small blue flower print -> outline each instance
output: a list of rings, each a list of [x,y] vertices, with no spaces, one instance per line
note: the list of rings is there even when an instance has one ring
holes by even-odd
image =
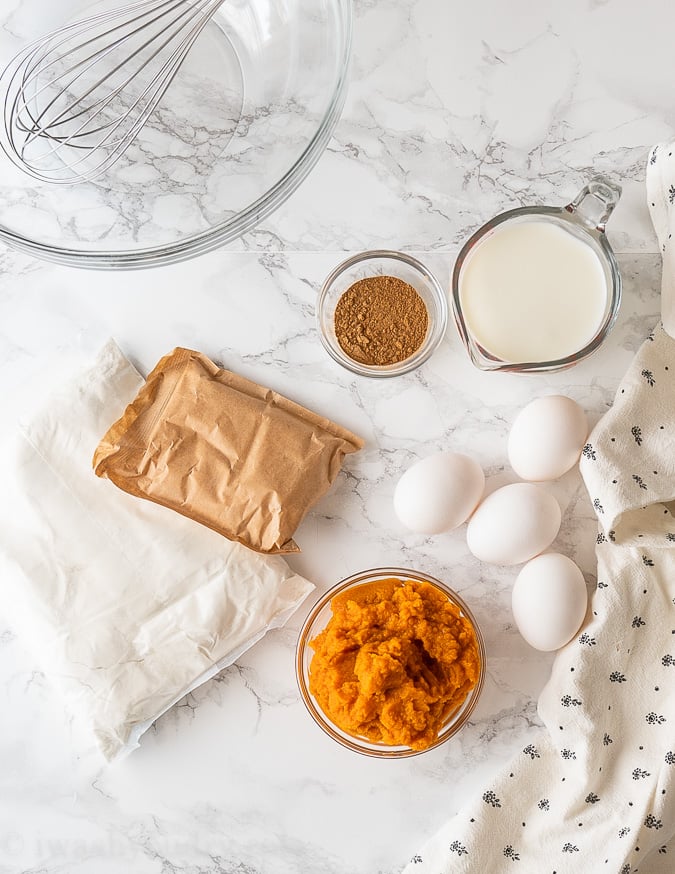
[[[538,803],[538,808],[543,811],[549,811],[550,809],[550,803],[548,799],[544,798],[545,799],[541,799]]]
[[[595,498],[593,502],[594,507],[598,513],[603,514],[604,510],[599,499],[600,498]]]
[[[647,486],[643,479],[638,475],[633,473],[632,478],[638,485],[640,489],[647,490]]]
[[[587,632],[581,634],[578,640],[579,644],[584,645],[591,647],[596,645],[596,641],[594,637],[590,636]]]
[[[643,824],[648,828],[657,830],[662,828],[662,820],[658,819],[652,814],[648,814]]]
[[[640,446],[642,445],[642,433],[640,427],[634,425],[631,429],[631,433],[637,445]]]
[[[624,674],[618,671],[613,671],[609,677],[610,682],[617,683],[622,683],[626,682],[626,678]]]
[[[528,756],[533,760],[536,758],[541,758],[537,750],[533,744],[529,744],[523,749],[523,753]]]
[[[591,443],[586,443],[582,450],[582,455],[586,458],[593,461],[597,460],[597,456],[594,448]]]
[[[631,831],[630,827],[625,826],[620,829],[618,833],[619,838],[622,838],[626,836]]]
[[[670,765],[671,765],[675,764],[675,753],[672,751],[668,751],[665,756],[665,762]]]
[[[576,753],[571,750],[565,748],[561,750],[561,755],[564,760],[576,760]]]
[[[645,621],[639,616],[635,616],[632,621],[632,627],[635,628],[639,628],[646,625]]]
[[[423,862],[423,858],[419,855],[418,856],[417,854],[412,857],[411,862],[413,864],[418,864]]]
[[[669,202],[672,204],[675,202],[675,186],[671,184],[669,188],[668,193]]]
[[[666,667],[675,665],[675,658],[671,654],[667,654],[662,657],[662,666]]]
[[[608,733],[605,733],[603,739],[603,745],[607,746],[613,743],[613,740]]]
[[[643,779],[650,776],[650,772],[639,768],[635,768],[632,772],[632,776],[633,780]]]
[[[566,853],[570,853],[579,852],[579,848],[571,843],[568,842],[563,845],[562,852]]]
[[[655,380],[653,372],[647,369],[643,369],[641,372],[642,377],[643,377],[651,388],[655,385]]]
[[[582,705],[582,701],[576,698],[573,698],[571,695],[567,694],[561,698],[561,705],[567,708],[580,706]]]
[[[497,808],[501,807],[500,799],[496,795],[492,790],[488,790],[483,794],[482,798],[485,803]]]
[[[601,544],[607,542],[605,536],[603,532],[599,532],[596,538],[596,544]]]
[[[455,839],[449,846],[449,851],[455,853],[459,856],[468,855],[468,851],[465,846]]]
[[[654,567],[654,561],[649,558],[645,555],[643,555],[642,558],[643,564],[648,567]]]
[[[613,529],[607,533],[608,538],[611,542],[615,542],[615,530]]]
[[[586,796],[585,801],[586,803],[593,804],[597,803],[600,799],[598,795],[592,792]]]
[[[662,715],[658,715],[654,712],[649,712],[645,717],[646,722],[651,725],[660,725],[666,722],[666,717]]]
[[[507,845],[503,851],[503,855],[508,858],[515,862],[520,860],[519,854],[517,853],[511,845]]]
[[[670,532],[666,534],[666,537],[667,541],[671,542],[675,542],[675,533]]]

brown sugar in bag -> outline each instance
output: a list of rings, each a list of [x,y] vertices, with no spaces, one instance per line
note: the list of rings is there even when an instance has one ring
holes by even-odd
[[[341,467],[344,456],[361,448],[364,442],[345,429],[274,392],[218,366],[202,353],[179,348],[160,360],[123,416],[111,426],[97,447],[93,461],[95,473],[133,495],[164,505],[257,551],[265,553],[287,553],[300,551],[292,536],[309,508],[328,490]]]

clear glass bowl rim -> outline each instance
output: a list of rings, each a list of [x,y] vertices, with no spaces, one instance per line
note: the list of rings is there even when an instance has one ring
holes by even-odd
[[[352,0],[335,0],[342,25],[338,50],[340,71],[331,100],[316,132],[296,161],[278,181],[260,197],[230,218],[211,228],[169,244],[137,248],[123,248],[116,250],[95,250],[81,251],[72,247],[63,247],[42,243],[37,239],[17,233],[0,224],[0,239],[16,250],[54,263],[88,269],[140,269],[182,262],[232,242],[261,223],[290,197],[314,167],[324,151],[339,120],[347,95],[352,44]]]
[[[416,369],[428,360],[441,342],[446,332],[449,315],[449,305],[447,297],[439,281],[431,270],[417,258],[404,252],[385,249],[374,249],[358,253],[344,260],[333,269],[324,281],[317,300],[316,315],[322,345],[332,359],[345,368],[358,375],[375,378],[388,378],[403,375]],[[332,344],[325,334],[323,325],[322,314],[333,285],[342,274],[361,263],[378,259],[397,261],[411,268],[426,279],[433,291],[438,307],[440,317],[433,323],[431,340],[414,354],[397,365],[383,366],[370,366],[361,364],[350,358],[340,349],[338,344]]]
[[[358,572],[343,579],[320,596],[305,619],[301,628],[296,649],[296,677],[302,700],[315,723],[329,736],[348,749],[367,756],[378,758],[406,758],[422,754],[438,747],[457,733],[466,723],[476,707],[484,685],[486,670],[486,653],[483,635],[474,615],[463,599],[452,589],[438,579],[421,571],[398,567],[379,567]],[[304,672],[303,659],[312,633],[312,627],[319,614],[330,602],[333,597],[350,587],[388,577],[415,580],[430,583],[458,605],[462,612],[471,623],[477,638],[480,661],[479,679],[460,707],[458,718],[441,730],[435,742],[424,750],[414,750],[408,747],[366,745],[367,741],[360,742],[358,738],[350,739],[339,734],[318,706],[314,704]]]

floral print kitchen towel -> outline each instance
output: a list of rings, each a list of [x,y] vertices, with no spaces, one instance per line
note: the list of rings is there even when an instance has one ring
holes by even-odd
[[[495,779],[409,862],[404,874],[590,874],[675,874],[675,340],[660,325],[642,346],[618,390],[613,407],[596,426],[583,450],[580,468],[599,521],[597,540],[598,581],[583,628],[557,655],[550,680],[539,698],[539,712],[545,727],[535,742],[527,745]],[[654,216],[656,230],[667,251],[670,231]],[[655,184],[650,185],[650,204],[659,203]],[[670,187],[661,188],[661,206],[670,199]],[[672,189],[675,204],[675,164],[673,160]]]
[[[675,338],[675,257],[673,232],[675,231],[675,221],[673,217],[675,210],[675,142],[658,144],[652,148],[648,161],[646,178],[648,203],[652,221],[660,244],[663,262],[661,298],[662,325],[671,336]]]

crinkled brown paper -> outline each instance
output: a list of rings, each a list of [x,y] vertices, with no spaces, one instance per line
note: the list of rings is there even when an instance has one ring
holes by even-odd
[[[217,366],[202,353],[179,348],[161,359],[134,400],[101,440],[93,458],[94,471],[126,492],[164,505],[262,553],[287,553],[300,551],[292,536],[309,508],[327,491],[340,470],[344,456],[361,448],[364,442],[345,429],[274,392]]]

